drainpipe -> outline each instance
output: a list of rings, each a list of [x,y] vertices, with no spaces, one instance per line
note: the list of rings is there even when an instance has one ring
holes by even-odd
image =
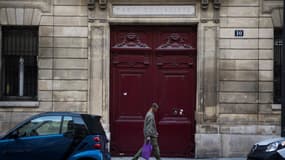
[[[285,135],[285,44],[284,46],[285,40],[285,24],[284,26],[285,20],[285,3],[283,0],[283,20],[282,37],[282,44],[283,50],[281,54],[281,103],[282,107],[281,112],[281,136],[284,137]]]

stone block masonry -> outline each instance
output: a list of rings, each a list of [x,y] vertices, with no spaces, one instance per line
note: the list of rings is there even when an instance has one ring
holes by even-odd
[[[4,5],[0,7],[0,19],[1,25],[16,25],[20,26],[27,25],[35,25],[39,26],[39,43],[38,66],[38,107],[32,107],[26,106],[20,107],[4,108],[0,108],[0,117],[2,117],[0,124],[2,134],[17,123],[34,114],[47,111],[69,111],[87,113],[88,111],[88,80],[89,76],[88,71],[88,32],[87,1],[85,0],[68,1],[62,0],[55,0],[54,3],[41,3],[46,6],[42,8],[35,3],[30,3],[27,5],[24,1],[22,6],[20,1],[17,7],[7,3],[8,7],[6,9]],[[50,8],[50,10],[43,10],[43,8]]]

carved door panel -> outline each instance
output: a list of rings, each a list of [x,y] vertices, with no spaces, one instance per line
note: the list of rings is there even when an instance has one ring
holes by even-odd
[[[165,155],[180,156],[193,156],[194,150],[194,140],[195,126],[194,121],[195,99],[195,89],[196,85],[194,77],[195,77],[194,65],[193,62],[195,58],[193,57],[178,55],[159,55],[156,60],[157,60],[157,67],[158,91],[157,95],[160,106],[159,115],[158,125],[158,129],[160,133],[159,140],[161,149]]]
[[[148,84],[151,79],[151,50],[147,43],[147,39],[146,33],[140,32],[132,33],[121,31],[117,32],[112,32],[111,35],[113,41],[111,42],[112,46],[111,53],[111,133],[112,131],[111,140],[111,152],[116,155],[129,155],[135,153],[140,146],[141,146],[144,139],[142,128],[144,121],[144,116],[153,95],[152,86]]]
[[[159,134],[159,142],[161,150],[161,154],[165,156],[179,156],[190,157],[194,156],[194,143],[195,125],[194,120],[196,85],[196,29],[189,27],[113,27],[111,30],[111,115],[111,150],[113,155],[132,155],[143,145],[143,127],[144,117],[152,102],[157,102],[160,106],[160,110],[156,115]]]
[[[134,153],[137,149],[142,143],[143,139],[142,129],[141,126],[143,126],[145,110],[150,102],[152,96],[152,92],[150,87],[148,83],[151,76],[150,69],[150,65],[144,62],[145,59],[149,60],[149,57],[145,57],[142,55],[139,56],[138,54],[136,58],[129,58],[132,56],[128,54],[128,59],[121,55],[116,55],[112,60],[120,59],[120,63],[116,64],[112,63],[117,67],[112,71],[113,83],[112,85],[113,89],[113,105],[116,106],[112,112],[116,113],[113,117],[112,135],[115,135],[116,137],[112,136],[112,140],[113,148],[119,154],[127,154]],[[128,60],[129,64],[122,64],[123,60]]]
[[[159,114],[158,127],[160,134],[159,139],[162,155],[173,156],[180,156],[193,157],[195,149],[194,146],[194,139],[195,129],[194,116],[196,93],[196,50],[194,49],[195,45],[195,32],[187,32],[176,30],[176,33],[172,33],[167,30],[165,31],[158,32],[155,38],[156,45],[155,54],[155,63],[156,65],[155,70],[157,78],[157,99],[160,106]]]

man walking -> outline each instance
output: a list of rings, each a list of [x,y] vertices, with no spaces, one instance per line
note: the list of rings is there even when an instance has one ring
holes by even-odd
[[[155,122],[155,118],[154,113],[158,111],[159,107],[157,103],[153,103],[151,107],[147,113],[145,117],[144,126],[144,136],[146,141],[150,141],[153,147],[153,148],[152,152],[156,159],[159,160],[160,160],[160,152],[158,144],[158,134]],[[142,150],[141,148],[135,155],[132,160],[139,160],[137,159],[141,156]]]

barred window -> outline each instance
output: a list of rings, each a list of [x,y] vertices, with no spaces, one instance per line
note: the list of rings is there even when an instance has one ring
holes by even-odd
[[[30,26],[2,26],[2,39],[1,70],[1,100],[37,100],[37,87],[38,71],[37,67],[38,45],[38,27]]]
[[[283,49],[282,32],[283,31],[279,29],[275,29],[274,32],[274,103],[276,104],[280,104],[281,102],[281,56]]]

